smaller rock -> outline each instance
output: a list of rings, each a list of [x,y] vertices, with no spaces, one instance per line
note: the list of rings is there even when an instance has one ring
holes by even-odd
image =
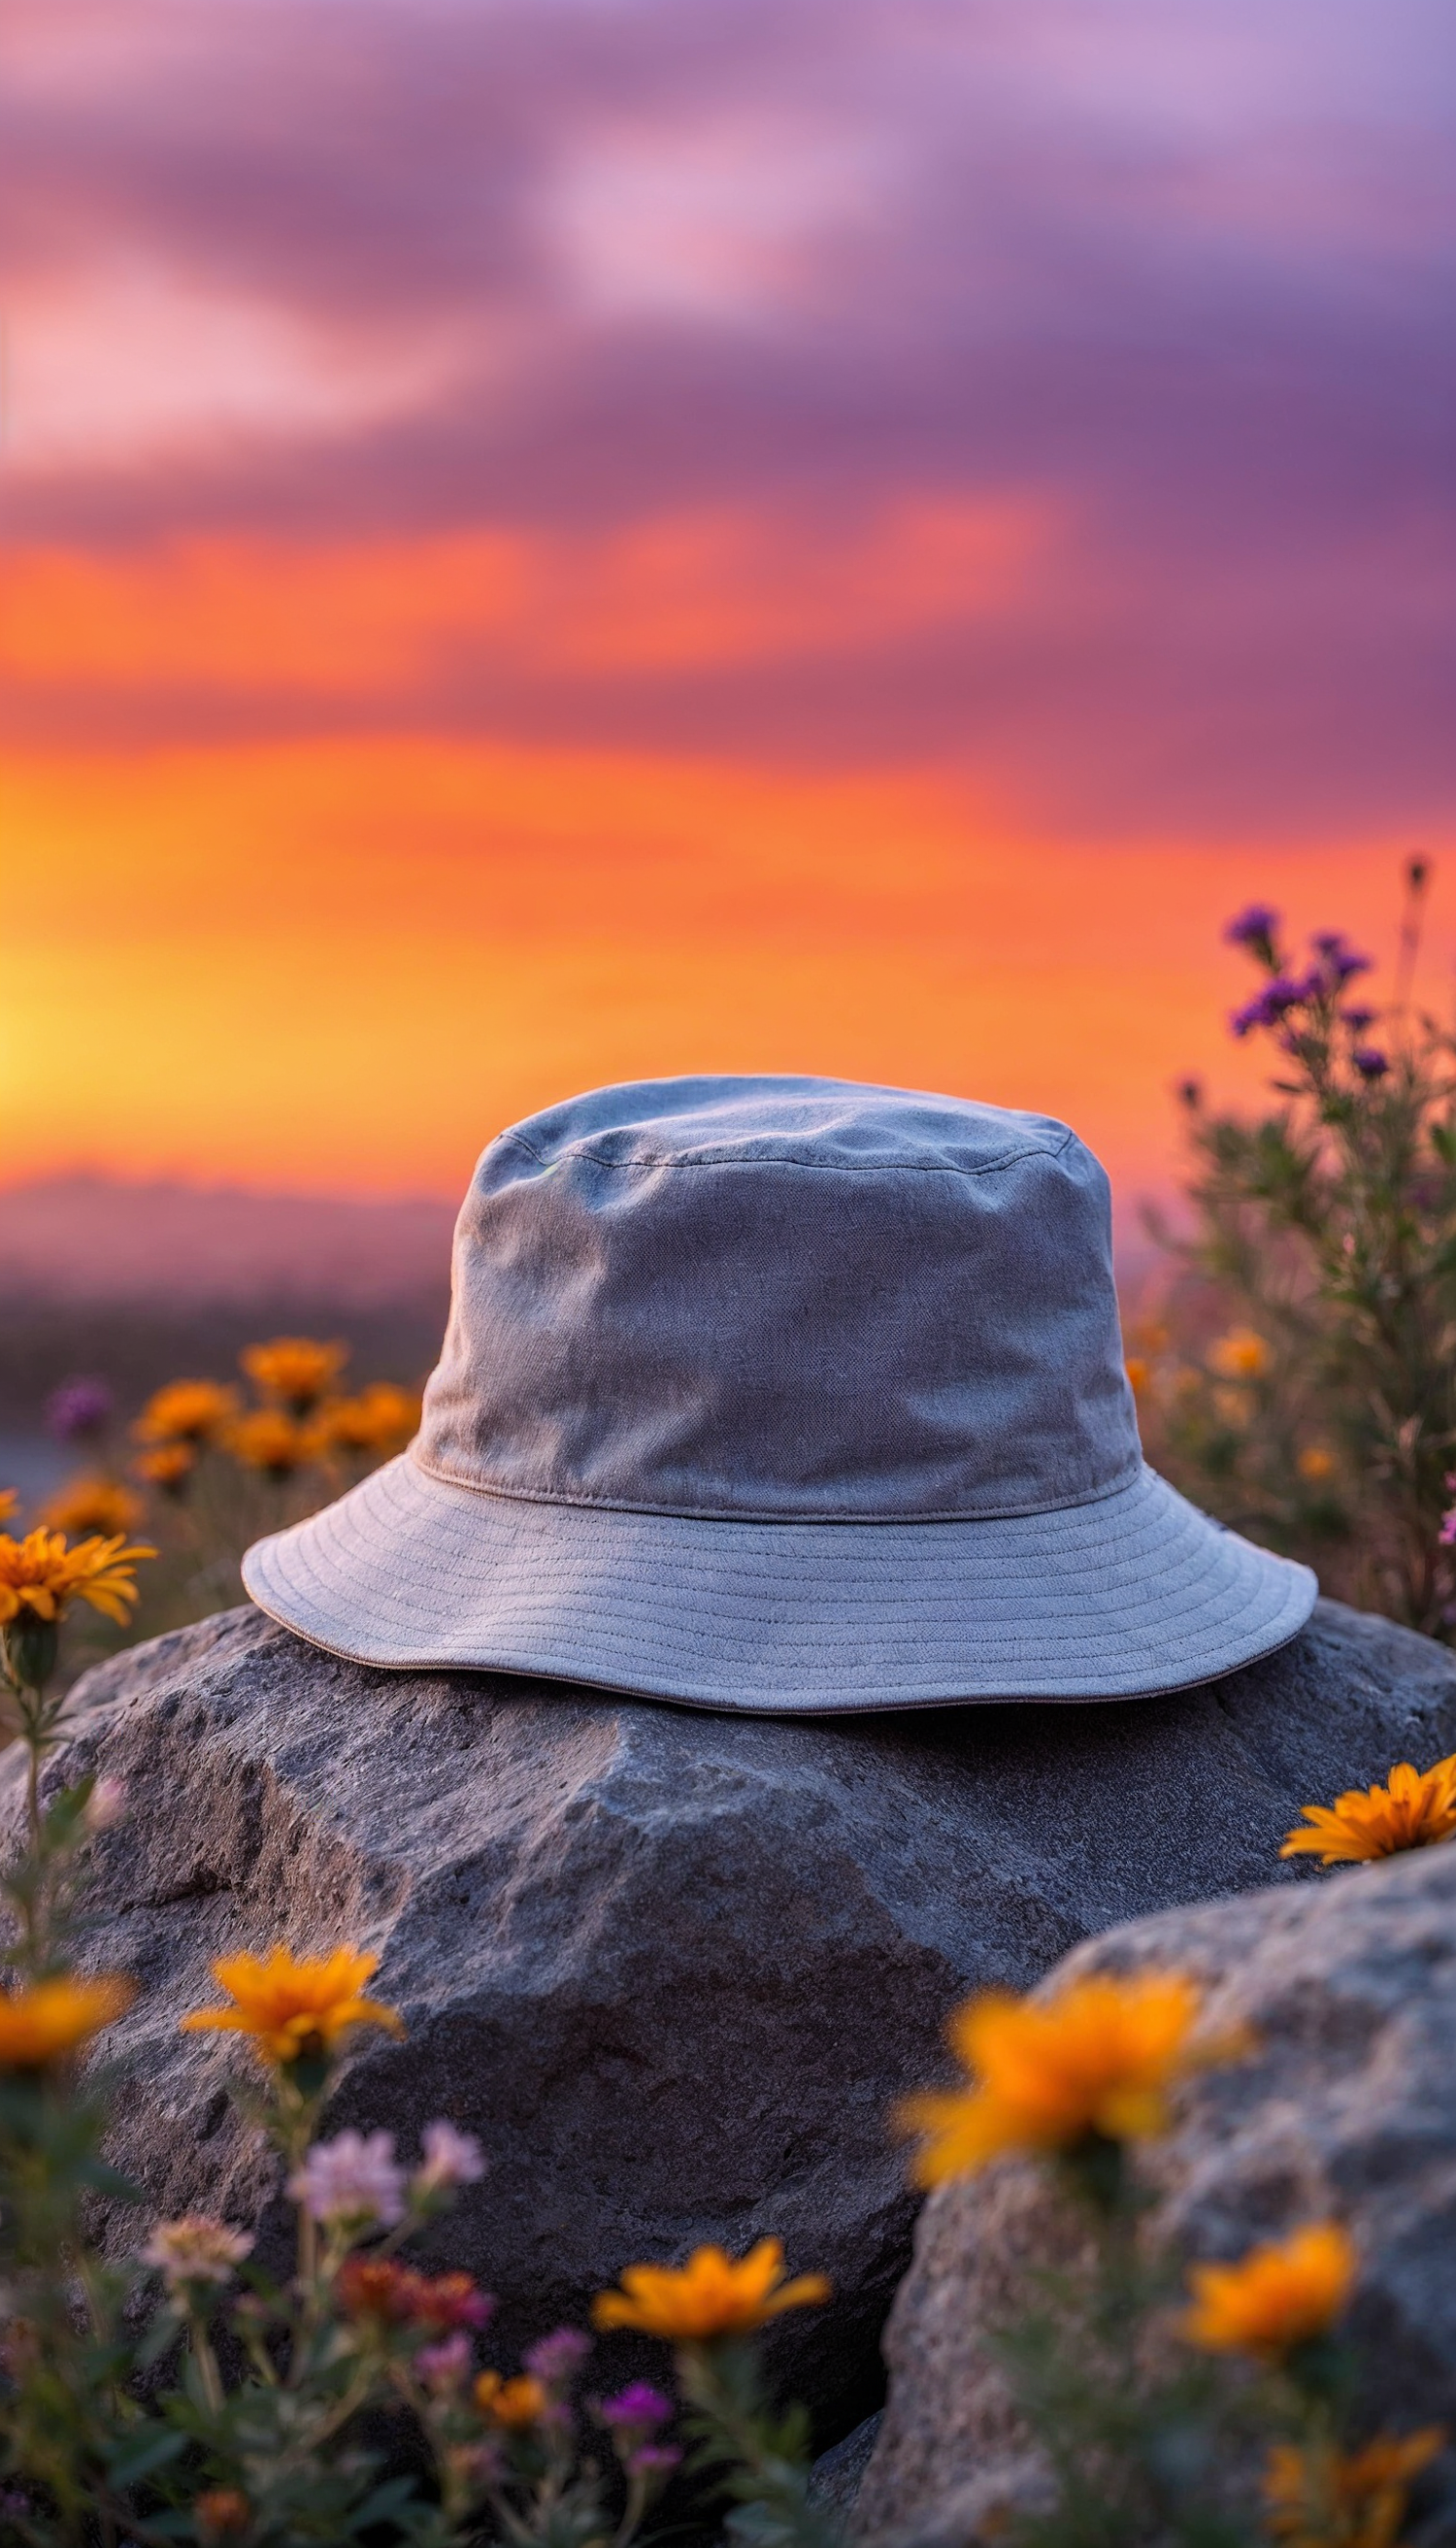
[[[812,2469],[809,2484],[810,2501],[847,2516],[852,2512],[879,2432],[883,2414],[878,2411],[854,2427],[852,2431],[818,2457]]]
[[[1406,2431],[1433,2421],[1456,2427],[1456,1844],[1340,1873],[1323,1881],[1162,1914],[1127,1925],[1069,1955],[1047,1984],[1095,1970],[1182,1969],[1201,1981],[1212,2026],[1247,2026],[1260,2047],[1250,2059],[1204,2074],[1182,2090],[1173,2130],[1140,2162],[1156,2194],[1148,2232],[1190,2258],[1231,2258],[1312,2219],[1334,2215],[1352,2231],[1361,2269],[1348,2328],[1360,2362],[1360,2404],[1371,2424]],[[1024,2307],[1029,2270],[1067,2260],[1068,2211],[1045,2171],[1026,2162],[1006,2162],[936,2191],[919,2221],[914,2263],[897,2297],[884,2343],[891,2384],[882,2427],[856,2505],[855,2532],[924,2548],[963,2548],[993,2501],[1030,2510],[1044,2482],[984,2336]],[[1456,2453],[1450,2453],[1424,2485],[1439,2526],[1420,2537],[1456,2538]]]

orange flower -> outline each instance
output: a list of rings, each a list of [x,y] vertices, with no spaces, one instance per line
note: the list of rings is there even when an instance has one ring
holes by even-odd
[[[239,1358],[242,1368],[264,1395],[300,1417],[309,1413],[319,1402],[349,1357],[349,1348],[341,1342],[325,1342],[300,1337],[281,1337],[246,1347]]]
[[[0,1493],[0,1520],[8,1518],[15,1510],[19,1502],[18,1491],[11,1489],[2,1489]]]
[[[522,2429],[539,2421],[550,2402],[543,2383],[525,2374],[504,2380],[499,2372],[487,2369],[476,2378],[473,2393],[478,2409],[495,2422],[507,2429]]]
[[[379,1957],[349,1945],[338,1947],[328,1956],[296,1958],[281,1942],[263,1958],[244,1953],[215,1961],[213,1975],[234,2002],[234,2007],[195,2011],[180,2021],[184,2031],[228,2031],[250,2036],[260,2057],[280,2066],[326,2051],[343,2032],[359,2024],[377,2025],[400,2037],[405,2033],[397,2009],[360,1994],[378,1966]]]
[[[318,1460],[324,1446],[316,1427],[305,1425],[281,1408],[266,1408],[247,1412],[229,1427],[225,1437],[226,1446],[241,1464],[282,1481]]]
[[[1246,1380],[1260,1377],[1269,1369],[1272,1359],[1271,1351],[1265,1339],[1250,1327],[1235,1328],[1214,1342],[1209,1353],[1209,1365],[1221,1377],[1228,1380]]]
[[[194,2501],[193,2511],[200,2541],[210,2543],[238,2538],[247,2530],[252,2516],[248,2499],[235,2488],[219,2488],[202,2491]]]
[[[184,1440],[164,1443],[138,1454],[132,1464],[133,1475],[170,1495],[179,1495],[196,1467],[196,1450]]]
[[[1354,2283],[1357,2261],[1350,2236],[1338,2223],[1325,2222],[1303,2227],[1286,2239],[1257,2246],[1236,2264],[1201,2264],[1190,2269],[1189,2286],[1193,2304],[1181,2323],[1185,2338],[1205,2351],[1238,2352],[1273,2360],[1327,2331],[1345,2310]]]
[[[119,1483],[99,1473],[77,1476],[60,1489],[43,1508],[40,1518],[46,1527],[74,1537],[126,1534],[138,1526],[144,1510],[140,1499]]]
[[[628,2327],[675,2342],[701,2342],[750,2332],[788,2310],[827,2301],[833,2288],[826,2277],[813,2273],[782,2282],[782,2242],[765,2237],[741,2260],[733,2261],[720,2246],[699,2246],[682,2269],[639,2263],[621,2273],[621,2288],[598,2296],[593,2305],[593,2321],[600,2329]]]
[[[37,2071],[72,2052],[124,2012],[135,1996],[134,1986],[123,1976],[110,1975],[81,1980],[58,1977],[0,1994],[0,2070]]]
[[[349,1452],[390,1456],[404,1449],[418,1428],[421,1403],[418,1395],[387,1382],[375,1382],[356,1397],[328,1403],[319,1411],[319,1422],[329,1442]]]
[[[978,1997],[952,2016],[950,2042],[974,2083],[966,2089],[914,2096],[900,2109],[900,2127],[925,2138],[914,2169],[918,2183],[928,2186],[973,2171],[1007,2151],[1049,2152],[1071,2149],[1095,2134],[1116,2140],[1153,2137],[1167,2128],[1167,2091],[1179,2076],[1245,2048],[1230,2041],[1194,2043],[1201,2002],[1194,1982],[1177,1974],[1150,1973],[1124,1978],[1101,1974],[1071,1981],[1046,2000],[1019,2000],[997,1992]]]
[[[1133,1354],[1128,1357],[1126,1363],[1126,1375],[1136,1398],[1141,1398],[1147,1390],[1151,1376],[1149,1363],[1143,1356]]]
[[[209,1380],[182,1380],[163,1386],[149,1399],[132,1429],[136,1438],[143,1443],[182,1442],[201,1444],[217,1440],[236,1410],[236,1394],[232,1389]]]
[[[1298,1456],[1297,1466],[1300,1476],[1309,1483],[1318,1484],[1325,1482],[1334,1474],[1336,1463],[1332,1451],[1319,1444],[1306,1447]]]
[[[70,1549],[62,1532],[37,1528],[18,1541],[0,1532],[0,1626],[9,1625],[27,1608],[35,1617],[47,1622],[60,1621],[73,1598],[78,1598],[123,1626],[138,1594],[133,1570],[136,1562],[157,1554],[148,1544],[127,1545],[124,1534],[86,1538]]]
[[[1408,1762],[1393,1766],[1387,1785],[1341,1793],[1331,1808],[1309,1804],[1301,1809],[1310,1827],[1291,1830],[1281,1848],[1281,1859],[1316,1853],[1325,1866],[1344,1862],[1366,1862],[1442,1842],[1456,1833],[1456,1755],[1451,1755],[1420,1774]]]
[[[1269,2536],[1286,2548],[1393,2548],[1402,2531],[1409,2503],[1410,2483],[1445,2447],[1446,2431],[1433,2425],[1400,2439],[1382,2434],[1355,2452],[1304,2449],[1292,2444],[1274,2444],[1266,2463],[1263,2487]]]

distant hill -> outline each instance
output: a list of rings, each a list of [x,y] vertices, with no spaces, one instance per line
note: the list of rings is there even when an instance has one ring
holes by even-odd
[[[132,1184],[81,1174],[0,1189],[0,1300],[35,1295],[80,1303],[247,1303],[261,1298],[334,1301],[340,1308],[369,1307],[446,1290],[455,1206],[432,1199],[380,1201],[194,1189],[173,1183]]]

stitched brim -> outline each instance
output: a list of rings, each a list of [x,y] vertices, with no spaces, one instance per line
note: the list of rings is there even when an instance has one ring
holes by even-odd
[[[510,1500],[435,1481],[404,1454],[328,1507],[248,1550],[242,1580],[257,1605],[308,1640],[350,1660],[395,1669],[472,1668],[544,1676],[716,1709],[774,1713],[853,1712],[946,1702],[1001,1699],[1090,1701],[1165,1691],[1212,1680],[1284,1644],[1306,1621],[1318,1592],[1315,1576],[1210,1521],[1148,1469],[1111,1497],[1057,1511],[995,1520],[837,1524],[712,1520]]]

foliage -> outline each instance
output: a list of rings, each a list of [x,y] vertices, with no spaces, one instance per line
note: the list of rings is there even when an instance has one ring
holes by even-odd
[[[1275,912],[1257,905],[1231,923],[1228,935],[1257,965],[1261,984],[1230,1022],[1235,1036],[1266,1041],[1277,1059],[1269,1106],[1252,1119],[1209,1107],[1194,1081],[1183,1092],[1194,1168],[1188,1190],[1193,1234],[1171,1245],[1182,1272],[1164,1319],[1132,1330],[1130,1362],[1148,1449],[1175,1482],[1231,1524],[1317,1566],[1325,1588],[1440,1637],[1456,1635],[1456,1570],[1442,1532],[1456,1457],[1456,1043],[1450,1029],[1411,1007],[1410,988],[1429,870],[1411,862],[1395,997],[1382,1014],[1353,991],[1371,964],[1335,931],[1315,934],[1308,962],[1296,962]]]
[[[365,1993],[377,1959],[346,1943],[325,1956],[227,1956],[213,1969],[227,2000],[184,2021],[243,2038],[252,2069],[235,2090],[245,2115],[273,2144],[297,2221],[293,2270],[281,2281],[263,2270],[248,2233],[200,2215],[158,2223],[129,2261],[101,2254],[89,2233],[94,2201],[140,2202],[104,2155],[114,2083],[105,2067],[77,2065],[135,1994],[124,1975],[80,1975],[74,1964],[85,1922],[85,1844],[126,1802],[90,1777],[45,1798],[39,1771],[65,1714],[50,1678],[57,1657],[10,1622],[4,1638],[13,1731],[30,1755],[27,1842],[2,1881],[10,1928],[0,1999],[0,2540],[6,2548],[146,2548],[169,2540],[256,2548],[367,2539],[370,2548],[630,2548],[685,2454],[668,2432],[679,2408],[641,2380],[606,2400],[580,2394],[592,2337],[571,2327],[540,2339],[509,2378],[476,2358],[494,2304],[464,2273],[425,2274],[403,2251],[484,2168],[478,2143],[443,2119],[425,2127],[418,2158],[407,2165],[387,2133],[319,2135],[342,2048],[361,2025],[400,2030],[398,2011]],[[732,2504],[729,2528],[766,2548],[832,2548],[830,2525],[809,2502],[806,2418],[774,2416],[763,2394],[753,2336],[770,2318],[827,2294],[821,2277],[783,2283],[775,2241],[739,2261],[703,2249],[683,2267],[629,2266],[624,2282],[656,2292],[675,2350],[694,2465]],[[83,1569],[56,1608],[86,1595]]]

